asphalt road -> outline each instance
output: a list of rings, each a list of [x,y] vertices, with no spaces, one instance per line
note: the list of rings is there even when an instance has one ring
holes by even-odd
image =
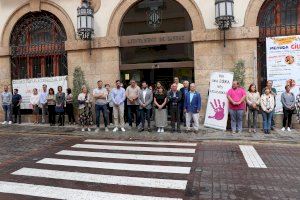
[[[91,139],[80,137],[27,134],[1,133],[0,138],[0,200],[54,199],[87,200],[113,200],[169,200],[182,199],[186,200],[211,199],[300,199],[300,144],[284,144],[218,141],[192,142],[171,142],[135,141]]]

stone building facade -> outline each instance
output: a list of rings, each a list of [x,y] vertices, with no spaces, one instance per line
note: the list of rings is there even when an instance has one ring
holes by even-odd
[[[63,28],[65,36],[64,47],[65,54],[67,58],[66,63],[69,85],[72,85],[74,67],[80,66],[83,70],[90,87],[95,87],[98,79],[113,84],[116,79],[128,79],[127,74],[134,77],[130,72],[136,70],[156,70],[156,73],[168,73],[168,69],[177,68],[192,69],[190,76],[188,70],[183,72],[187,77],[192,76],[201,94],[206,94],[209,86],[210,74],[215,71],[230,71],[238,60],[244,60],[246,68],[246,85],[253,82],[259,85],[265,80],[260,59],[262,54],[258,54],[260,41],[261,36],[260,31],[263,27],[259,26],[259,19],[266,13],[260,14],[264,8],[275,2],[280,4],[283,0],[272,1],[268,0],[234,0],[234,8],[235,22],[232,28],[226,32],[226,47],[223,46],[223,35],[215,24],[215,2],[206,0],[164,0],[166,5],[162,6],[163,10],[158,12],[164,19],[161,25],[163,27],[164,23],[174,24],[174,28],[183,26],[182,30],[168,31],[163,30],[151,32],[140,24],[140,18],[130,17],[130,12],[138,12],[138,7],[146,12],[140,16],[145,18],[149,17],[147,9],[139,0],[93,0],[95,27],[95,33],[91,44],[87,41],[80,40],[76,34],[77,20],[77,7],[81,5],[81,0],[1,0],[0,6],[0,87],[5,84],[10,84],[13,78],[12,67],[12,40],[15,28],[28,13],[41,13],[46,12],[52,14]],[[299,29],[284,33],[275,32],[268,35],[285,35],[297,33]],[[153,49],[158,48],[165,59],[158,59],[159,55],[153,55]],[[137,55],[141,57],[140,63],[132,58],[135,52],[145,52]],[[176,44],[180,48],[182,43],[184,58],[180,57],[181,52],[176,52]],[[126,27],[132,23],[138,24],[132,27],[133,30],[126,31]],[[172,9],[178,9],[178,16],[169,14]],[[32,77],[34,73],[27,68],[28,77]],[[164,16],[164,9],[170,9],[166,15]],[[50,73],[59,74],[55,69]],[[140,48],[144,46],[151,46],[151,48]],[[45,69],[39,72],[45,75]],[[204,106],[207,99],[203,98]],[[144,74],[137,74],[138,78]],[[151,56],[156,57],[151,60]],[[188,14],[187,18],[184,13]],[[175,45],[175,49],[171,45]]]

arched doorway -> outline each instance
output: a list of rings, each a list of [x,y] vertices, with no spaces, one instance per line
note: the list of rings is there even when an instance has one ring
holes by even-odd
[[[266,53],[266,37],[279,36],[296,35],[300,33],[300,0],[266,0],[260,10],[258,15],[257,24],[259,26],[259,30],[258,49],[257,53],[258,57],[258,80],[259,88],[261,89],[265,86],[267,79]]]
[[[121,22],[119,31],[120,39],[120,57],[121,63],[120,67],[122,79],[126,82],[133,78],[138,81],[146,80],[148,82],[153,84],[157,81],[162,81],[166,87],[172,82],[174,75],[190,81],[194,81],[194,58],[193,45],[191,42],[191,30],[193,30],[193,26],[191,18],[185,8],[175,0],[142,0],[131,6],[123,17]]]
[[[67,75],[68,71],[67,66],[67,55],[65,51],[66,32],[62,24],[56,16],[46,11],[29,13],[28,13],[19,20],[14,27],[10,37],[11,57],[11,72],[12,80],[17,79],[32,78],[49,77],[54,76]]]

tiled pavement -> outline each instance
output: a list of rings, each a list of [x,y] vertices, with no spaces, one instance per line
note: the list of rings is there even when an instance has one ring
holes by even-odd
[[[215,141],[189,142],[188,144],[180,142],[165,143],[144,141],[88,140],[78,137],[74,138],[61,136],[48,136],[53,138],[50,144],[32,154],[28,154],[22,159],[0,165],[0,199],[8,200],[44,199],[51,197],[58,199],[136,199],[140,200],[149,199],[163,200],[165,198],[190,200],[215,199],[300,199],[300,146],[296,144],[277,144],[261,142],[241,142]],[[247,161],[246,154],[242,153],[240,145],[248,145],[253,146],[259,156],[267,168],[251,168]],[[39,136],[28,134],[27,137],[32,138],[40,137],[43,141],[45,136]],[[254,154],[249,155],[251,160],[255,162]],[[22,141],[19,134],[15,136],[17,140]],[[58,194],[60,188],[64,188],[63,193]],[[60,137],[59,141],[53,141]],[[34,143],[39,141],[35,138]],[[6,148],[0,145],[1,149]],[[139,178],[146,178],[138,181]]]
[[[246,163],[237,143],[227,143],[221,142],[219,143],[213,142],[211,143],[201,143],[197,158],[197,163],[198,171],[195,175],[194,180],[194,186],[195,191],[199,191],[199,195],[189,199],[277,199],[300,199],[300,146],[268,144],[255,144],[253,145],[264,162],[267,168],[249,168]]]
[[[48,125],[43,125],[23,124],[21,125],[15,125],[7,126],[0,125],[0,134],[3,133],[13,132],[18,133],[29,133],[44,134],[61,135],[76,136],[92,138],[119,139],[124,139],[128,140],[132,139],[145,140],[168,141],[192,141],[215,140],[223,140],[234,141],[238,140],[245,141],[256,141],[279,142],[300,143],[300,130],[293,129],[292,132],[283,132],[279,129],[272,131],[270,135],[265,135],[260,129],[258,133],[248,133],[246,129],[240,134],[233,134],[228,131],[222,131],[206,128],[202,126],[197,134],[192,133],[186,134],[182,126],[182,133],[180,134],[177,133],[171,134],[168,130],[164,133],[156,133],[154,129],[150,134],[146,131],[141,133],[137,132],[136,128],[130,129],[126,126],[126,132],[112,133],[113,126],[110,126],[110,132],[104,132],[104,129],[98,133],[93,132],[81,132],[80,127],[76,126],[55,127],[51,127]]]

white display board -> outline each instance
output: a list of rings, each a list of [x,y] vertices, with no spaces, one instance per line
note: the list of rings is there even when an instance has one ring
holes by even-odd
[[[276,106],[275,113],[282,113],[281,94],[285,91],[285,87],[287,84],[291,86],[291,90],[295,96],[299,93],[300,77],[300,35],[293,35],[295,36],[271,37],[266,39],[266,49],[267,71],[267,79],[273,81],[273,86],[277,91],[276,102]]]
[[[207,106],[205,119],[204,126],[208,127],[222,130],[226,130],[227,123],[228,117],[228,103],[227,94],[228,90],[232,87],[233,77],[233,73],[227,72],[215,72],[211,74],[210,83],[209,94]]]
[[[37,88],[38,90],[39,95],[42,91],[42,84],[46,84],[48,89],[46,90],[49,90],[49,88],[53,88],[56,94],[58,85],[63,87],[63,92],[65,92],[67,88],[67,76],[57,76],[55,77],[35,78],[31,79],[27,79],[13,80],[12,83],[13,89],[17,89],[19,90],[19,94],[22,96],[22,100],[21,109],[31,109],[30,104],[30,98],[33,92],[33,88]]]

